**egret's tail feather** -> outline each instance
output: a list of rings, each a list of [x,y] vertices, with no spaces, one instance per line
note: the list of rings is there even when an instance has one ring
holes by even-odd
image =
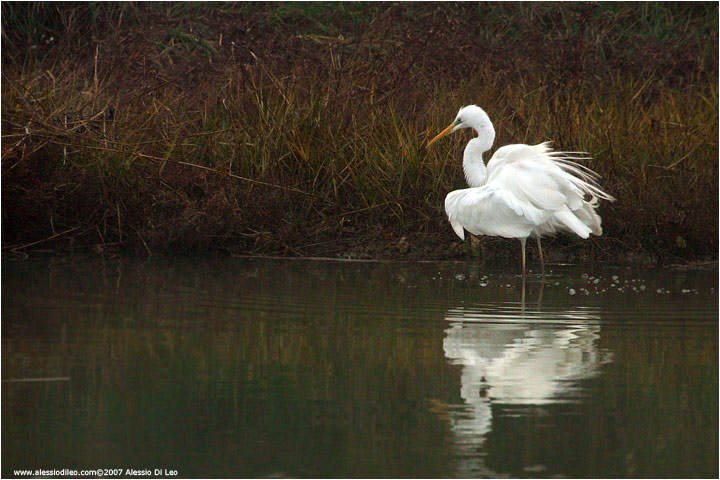
[[[585,202],[582,208],[574,211],[575,216],[583,222],[590,229],[592,234],[598,236],[602,235],[601,217],[596,213],[597,203],[597,198],[594,202]]]
[[[570,210],[565,210],[554,213],[554,215],[557,220],[579,236],[584,239],[587,239],[592,231],[591,228],[586,225],[574,214]]]

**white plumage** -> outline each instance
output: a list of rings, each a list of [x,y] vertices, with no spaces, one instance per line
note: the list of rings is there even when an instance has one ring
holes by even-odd
[[[463,163],[466,179],[470,187],[448,193],[445,202],[445,209],[453,230],[463,240],[465,230],[475,235],[488,235],[520,239],[522,247],[523,275],[525,271],[525,243],[528,236],[536,236],[540,250],[540,237],[560,231],[569,231],[583,238],[602,234],[601,219],[596,210],[600,199],[614,201],[613,197],[598,187],[596,173],[573,161],[587,159],[584,153],[553,151],[547,142],[536,145],[515,144],[500,147],[485,165],[481,155],[491,148],[496,133],[488,116],[479,106],[471,105],[460,109],[454,122],[432,140],[429,145],[448,133],[463,128],[472,128],[479,134],[465,148]]]

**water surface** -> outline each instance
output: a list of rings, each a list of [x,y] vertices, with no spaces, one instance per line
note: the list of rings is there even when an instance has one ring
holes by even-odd
[[[175,469],[184,477],[718,477],[718,307],[717,272],[685,272],[605,267],[586,268],[553,266],[544,280],[532,275],[524,285],[513,269],[493,270],[470,263],[373,263],[243,259],[97,260],[84,258],[2,262],[2,474],[8,478],[18,468],[102,468]]]

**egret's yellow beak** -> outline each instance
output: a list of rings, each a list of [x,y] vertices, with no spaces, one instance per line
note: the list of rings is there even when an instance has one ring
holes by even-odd
[[[452,131],[455,126],[456,126],[458,122],[454,122],[451,124],[436,136],[428,143],[428,147],[429,147],[438,140]]]

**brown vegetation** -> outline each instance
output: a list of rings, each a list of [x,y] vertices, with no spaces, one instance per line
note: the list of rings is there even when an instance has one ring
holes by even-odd
[[[548,245],[551,258],[579,254],[602,258],[717,259],[718,235],[718,112],[717,3],[569,3],[456,4],[314,3],[230,4],[80,3],[3,3],[2,98],[2,241],[4,253],[49,250],[223,251],[259,254],[439,258],[463,255],[463,248],[446,223],[442,207],[445,194],[464,185],[460,163],[466,137],[458,135],[433,152],[425,149],[426,138],[448,124],[460,106],[474,102],[486,108],[499,132],[495,145],[552,140],[557,148],[589,151],[595,158],[587,165],[603,175],[603,184],[619,201],[600,207],[606,234],[588,243],[561,236]],[[518,254],[509,242],[482,238],[485,254]]]

